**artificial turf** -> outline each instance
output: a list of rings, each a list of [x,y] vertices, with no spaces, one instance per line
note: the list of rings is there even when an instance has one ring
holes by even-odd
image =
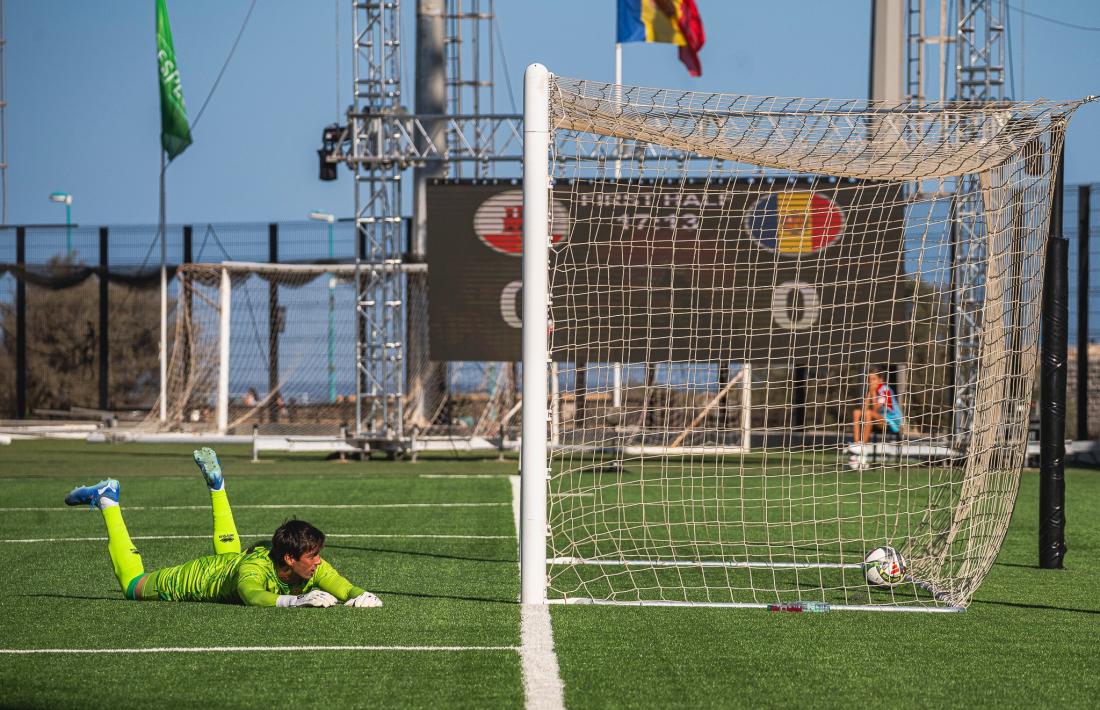
[[[519,658],[518,574],[509,480],[517,464],[473,457],[337,464],[308,456],[281,456],[274,463],[250,465],[246,447],[220,448],[237,524],[245,542],[257,541],[290,516],[303,517],[331,534],[324,556],[346,576],[383,596],[382,609],[270,610],[211,604],[133,603],[121,599],[102,541],[6,543],[8,583],[0,596],[0,649],[328,645],[495,647],[493,651],[356,651],[39,655],[0,655],[0,707],[265,707],[520,707],[524,700]],[[920,706],[1094,706],[1100,687],[1100,592],[1100,473],[1071,469],[1068,478],[1068,552],[1065,571],[1036,570],[1037,474],[1025,471],[1013,522],[997,562],[965,614],[771,614],[757,610],[554,606],[551,615],[567,707],[733,707],[893,705]],[[137,540],[148,570],[209,553],[210,519],[205,491],[187,447],[20,440],[0,451],[0,539],[103,537],[99,513],[64,508],[60,500],[71,486],[113,476],[122,480],[124,513],[132,536],[195,536]],[[313,508],[292,506],[366,504],[489,503],[471,507]],[[400,537],[414,534],[464,537]]]

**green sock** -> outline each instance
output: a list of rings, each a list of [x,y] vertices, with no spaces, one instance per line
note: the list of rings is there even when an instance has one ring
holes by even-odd
[[[144,573],[143,563],[138,551],[134,546],[129,535],[119,505],[102,508],[103,517],[106,524],[108,535],[108,548],[116,577],[124,594],[126,595],[130,582]]]
[[[224,486],[219,490],[211,490],[214,535],[213,540],[215,554],[236,553],[241,552],[241,545]]]

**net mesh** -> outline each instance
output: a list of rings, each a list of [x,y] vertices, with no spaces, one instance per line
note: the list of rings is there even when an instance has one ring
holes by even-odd
[[[228,433],[250,434],[255,426],[263,434],[338,435],[343,427],[355,425],[355,291],[353,266],[288,267],[264,264],[189,264],[179,267],[175,325],[171,332],[167,378],[167,423],[159,422],[159,401],[146,424],[155,429],[206,432],[218,430],[217,407],[221,353],[222,273],[229,274],[229,330]]]
[[[552,162],[550,275],[549,599],[632,602],[759,603],[798,600],[890,607],[965,607],[998,553],[1011,513],[1026,445],[1036,361],[1041,270],[1055,174],[1066,124],[1080,102],[926,105],[744,96],[646,89],[551,77]],[[898,550],[906,562],[905,581],[889,588],[869,585],[863,559],[883,545]]]
[[[166,422],[160,422],[158,400],[142,427],[152,431],[218,432],[217,404],[220,364],[221,288],[223,270],[230,276],[229,369],[227,434],[252,433],[293,436],[337,436],[355,431],[356,405],[355,356],[357,327],[355,309],[354,264],[289,265],[228,261],[220,264],[186,264],[178,268],[178,295],[174,302],[174,326],[170,327]],[[518,399],[514,363],[428,361],[426,348],[418,348],[419,358],[405,362],[406,401],[420,405],[404,408],[405,431],[416,429],[421,446],[430,439],[434,448],[466,451],[474,440],[484,449],[503,432],[512,440],[518,433],[513,409]],[[398,274],[415,304],[426,304],[426,283],[422,270]],[[368,384],[360,410],[368,415],[375,397],[386,397]],[[410,311],[409,322],[427,323],[426,311]],[[372,279],[372,272],[364,269],[360,278]]]

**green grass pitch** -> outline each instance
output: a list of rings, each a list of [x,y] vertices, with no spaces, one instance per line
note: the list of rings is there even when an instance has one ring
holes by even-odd
[[[219,448],[239,530],[245,543],[261,540],[287,517],[304,517],[331,534],[325,556],[347,577],[384,597],[383,609],[269,610],[210,604],[134,603],[122,599],[110,569],[105,542],[90,539],[105,535],[99,513],[64,507],[60,500],[72,486],[114,476],[121,480],[126,523],[150,569],[183,561],[210,551],[208,498],[187,447],[18,441],[0,449],[0,536],[8,563],[0,603],[0,650],[286,646],[454,646],[478,650],[432,651],[395,650],[287,652],[0,655],[0,707],[40,708],[95,707],[522,707],[517,557],[509,478],[517,462],[475,458],[338,464],[306,456],[278,457],[274,463],[250,464],[246,447]],[[912,706],[1095,707],[1100,679],[1100,472],[1068,471],[1068,569],[1050,572],[1036,569],[1037,474],[1025,471],[1013,523],[996,564],[966,614],[945,615],[842,613],[807,615],[701,608],[553,607],[555,648],[569,708],[649,707]],[[368,508],[307,507],[346,504],[394,504]],[[467,507],[409,504],[476,503]]]

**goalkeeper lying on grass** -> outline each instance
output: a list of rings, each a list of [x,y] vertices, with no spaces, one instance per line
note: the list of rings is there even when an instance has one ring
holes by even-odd
[[[116,577],[126,598],[134,600],[199,601],[231,603],[268,607],[328,607],[338,602],[355,607],[378,607],[383,605],[378,597],[350,583],[320,557],[325,538],[324,533],[302,520],[290,520],[275,530],[269,550],[259,545],[242,553],[217,456],[211,448],[194,451],[194,457],[210,489],[212,503],[214,555],[202,557],[183,564],[146,573],[140,556],[129,536],[119,506],[119,482],[110,478],[92,486],[74,488],[65,499],[67,505],[87,504],[102,511],[108,533],[108,548]]]

